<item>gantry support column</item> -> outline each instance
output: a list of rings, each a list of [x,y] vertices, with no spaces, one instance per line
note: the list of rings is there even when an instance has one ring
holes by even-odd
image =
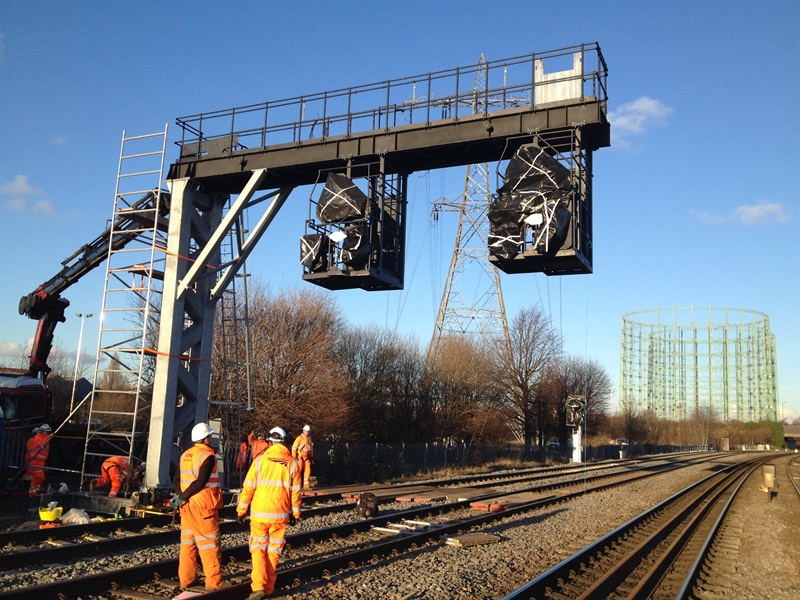
[[[219,226],[226,195],[211,195],[198,191],[197,186],[190,178],[169,181],[172,194],[170,210],[163,290],[147,459],[146,484],[151,487],[167,487],[170,483],[170,461],[182,450],[172,444],[179,431],[187,435],[194,422],[207,419],[215,307],[209,291],[217,280],[213,273],[219,263],[219,249],[206,254],[203,270],[207,276],[196,277],[192,286],[181,291],[181,285],[193,263],[191,249],[205,248],[212,234]]]

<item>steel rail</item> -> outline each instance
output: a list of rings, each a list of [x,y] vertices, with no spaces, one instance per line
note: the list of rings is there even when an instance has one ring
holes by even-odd
[[[697,553],[696,559],[690,568],[682,586],[676,598],[684,599],[689,597],[689,592],[698,579],[700,569],[706,559],[711,548],[711,545],[716,538],[720,530],[722,523],[742,486],[758,465],[753,465],[740,480],[726,502],[721,508],[718,516],[707,535],[702,545]]]
[[[127,550],[139,547],[148,547],[176,542],[180,536],[178,530],[149,532],[145,530],[149,527],[164,527],[174,523],[173,515],[123,519],[17,532],[0,533],[0,547],[59,541],[78,540],[70,544],[56,545],[49,547],[0,553],[0,571],[53,562],[59,562],[80,556]],[[341,503],[333,505],[303,508],[306,517],[321,516],[337,512],[346,512],[355,508],[355,502]],[[509,479],[516,482],[535,481],[571,473],[577,469],[550,468],[543,478],[541,472]],[[222,533],[230,533],[235,530],[235,506],[225,506],[220,512]],[[121,529],[139,531],[142,535],[126,535],[105,540],[91,540],[79,541],[82,537],[112,535]],[[390,490],[394,493],[409,487],[419,487],[419,483],[377,488],[367,488],[363,486],[353,486],[353,492],[368,489],[372,491]],[[564,481],[535,487],[530,490],[540,492],[559,488],[574,482]],[[328,496],[312,496],[304,498],[313,502],[319,502],[327,498],[341,501],[341,494],[332,494]],[[614,469],[620,465],[617,461],[599,466],[595,466],[596,470]],[[487,487],[495,484],[497,480],[480,483],[468,478],[476,488]],[[507,492],[492,492],[485,499],[506,495]],[[626,463],[628,465],[654,462],[649,460]],[[465,478],[455,478],[447,481],[463,483]],[[683,460],[672,464],[683,464]]]
[[[463,531],[490,523],[506,517],[581,497],[590,492],[601,491],[658,475],[682,467],[685,460],[669,465],[636,469],[641,472],[621,481],[601,483],[590,489],[586,488],[514,506],[497,513],[488,513],[442,525],[423,532],[407,534],[363,548],[345,551],[336,556],[279,571],[277,585],[284,586],[326,575],[334,570],[348,568],[377,557],[389,556],[426,542],[430,536]],[[157,579],[172,576],[177,572],[178,560],[174,559],[73,579],[68,582],[57,582],[0,593],[0,599],[35,600],[43,598],[68,598]],[[508,494],[493,494],[435,506],[421,507],[334,527],[287,535],[288,547],[299,547],[317,540],[348,536],[354,533],[365,533],[375,527],[384,526],[402,519],[418,520],[468,507],[471,503]],[[240,598],[249,584],[243,583],[221,590],[207,592],[204,597],[221,600]],[[222,550],[223,561],[234,562],[249,559],[249,545],[244,544]],[[592,481],[607,479],[619,474],[593,476]],[[587,483],[586,478],[571,485]]]
[[[681,553],[691,551],[688,544],[704,529],[709,529],[708,520],[716,514],[721,513],[710,528],[710,534],[712,538],[720,524],[726,510],[738,490],[757,465],[742,465],[725,474],[720,482],[715,482],[714,486],[704,491],[671,518],[635,550],[630,553],[611,570],[582,594],[580,598],[586,599],[597,593],[608,594],[619,586],[639,565],[644,557],[648,555],[657,545],[675,532],[680,532],[665,551],[657,557],[653,565],[628,595],[629,599],[648,597],[661,583],[670,567],[676,566]],[[719,504],[731,488],[735,489],[721,508]],[[698,551],[702,554],[704,547],[695,550],[694,557]]]
[[[792,484],[797,494],[800,496],[800,487],[793,476],[791,470],[792,463],[796,462],[798,467],[800,467],[800,460],[796,459],[790,459],[787,463],[787,475],[789,480]]]
[[[733,464],[694,483],[625,523],[611,532],[541,574],[531,581],[505,596],[502,600],[514,600],[529,599],[548,596],[560,587],[560,582],[569,582],[571,573],[580,573],[582,565],[594,564],[592,558],[606,553],[606,548],[613,547],[615,543],[627,534],[666,510],[676,502],[697,492],[706,484],[715,484],[714,479],[728,479],[732,474],[751,467],[755,461],[756,466],[768,459],[760,457],[743,463]],[[593,591],[594,596],[587,592],[582,596],[578,593],[580,597],[603,597],[609,590],[599,584]],[[641,556],[641,552],[650,542],[643,542],[637,550],[628,554],[627,558],[634,554]],[[703,499],[692,502],[696,505]]]
[[[601,491],[645,479],[663,473],[662,470],[650,470],[623,481],[603,483],[589,489],[583,489],[512,506],[500,512],[483,514],[444,525],[437,524],[435,528],[417,533],[405,533],[400,537],[382,542],[363,548],[348,551],[333,557],[279,571],[277,575],[276,587],[296,586],[314,579],[328,576],[336,571],[356,568],[358,565],[396,555],[399,551],[413,550],[432,541],[436,537],[456,533],[460,533],[495,522],[507,517],[558,504],[570,500],[582,497],[587,493]],[[249,589],[249,583],[241,583],[228,590],[213,591],[203,595],[210,600],[226,600],[240,597],[242,592]],[[591,478],[594,480],[607,479],[610,475]],[[457,504],[469,504],[477,499],[471,499]],[[681,468],[678,466],[670,466],[667,470]],[[436,509],[442,509],[446,505],[439,505]]]
[[[143,548],[176,543],[180,540],[180,526],[164,531],[147,531],[148,527],[153,527],[154,523],[146,518],[138,518],[98,523],[91,523],[84,526],[67,526],[57,529],[35,530],[30,533],[50,534],[49,537],[36,536],[38,541],[43,542],[54,539],[52,532],[57,531],[62,534],[59,539],[64,540],[70,538],[79,540],[87,535],[99,535],[98,531],[112,534],[136,522],[135,526],[140,531],[119,537],[97,540],[86,540],[40,548],[4,553],[0,553],[0,572],[27,566],[58,562],[93,555],[126,551],[137,548]],[[303,509],[306,516],[320,516],[340,511],[353,510],[356,503],[348,503],[339,505]],[[226,507],[228,516],[221,520],[220,529],[223,534],[235,533],[243,527],[235,520],[234,507]],[[77,532],[62,532],[66,528],[77,527]],[[94,525],[103,525],[103,528],[89,527]],[[157,522],[163,520],[158,516],[154,517]]]

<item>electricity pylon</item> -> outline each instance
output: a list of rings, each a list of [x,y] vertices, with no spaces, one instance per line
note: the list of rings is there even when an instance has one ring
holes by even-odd
[[[429,350],[429,356],[433,355],[443,338],[458,336],[475,336],[509,347],[508,325],[503,300],[499,271],[489,262],[488,237],[489,228],[488,210],[491,199],[491,191],[488,178],[488,163],[468,165],[463,195],[452,201],[444,199],[434,202],[434,211],[459,212],[459,222],[451,261]],[[482,112],[486,86],[483,54],[481,54],[476,74],[472,105],[473,113]]]

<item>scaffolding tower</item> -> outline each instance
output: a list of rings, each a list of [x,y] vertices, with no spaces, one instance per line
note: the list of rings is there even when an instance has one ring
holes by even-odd
[[[777,420],[778,413],[777,362],[774,334],[770,330],[769,318],[766,314],[750,310],[723,308],[691,308],[681,308],[644,310],[623,315],[621,338],[621,406],[624,410],[651,411],[658,417],[677,420],[687,419],[705,411],[716,419],[752,422]]]

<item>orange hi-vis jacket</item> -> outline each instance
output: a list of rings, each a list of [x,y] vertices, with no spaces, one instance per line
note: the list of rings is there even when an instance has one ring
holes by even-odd
[[[49,450],[50,434],[39,432],[26,442],[26,452],[25,459],[29,466],[38,467],[44,467],[49,454]]]
[[[181,458],[180,467],[180,482],[181,492],[185,491],[191,483],[198,479],[200,467],[207,458],[214,455],[214,451],[210,446],[198,441],[193,447],[184,452]],[[188,500],[189,505],[210,510],[218,509],[223,506],[221,484],[215,460],[212,472],[206,485],[202,490],[191,496]]]
[[[105,460],[101,467],[101,485],[107,483],[111,483],[110,497],[116,497],[121,489],[123,481],[128,478],[130,465],[127,457],[119,456],[112,456]]]
[[[101,474],[103,478],[108,481],[112,481],[112,475],[109,469],[115,467],[119,470],[119,474],[123,479],[128,477],[130,465],[127,457],[119,456],[112,456],[104,461],[101,467]]]
[[[267,451],[256,459],[251,466],[245,479],[236,512],[241,516],[245,515],[250,506],[250,517],[252,521],[265,523],[288,522],[290,515],[300,516],[301,496],[301,473],[284,444],[273,444]]]
[[[304,433],[303,433],[297,437],[292,447],[292,456],[296,458],[299,456],[306,460],[313,457],[313,443],[310,437]]]
[[[257,437],[253,435],[248,435],[248,442],[251,447],[251,458],[253,461],[259,456],[263,454],[268,448],[268,444],[266,440],[257,439]]]
[[[235,465],[237,469],[242,469],[247,466],[248,448],[247,442],[242,442],[240,446]]]

